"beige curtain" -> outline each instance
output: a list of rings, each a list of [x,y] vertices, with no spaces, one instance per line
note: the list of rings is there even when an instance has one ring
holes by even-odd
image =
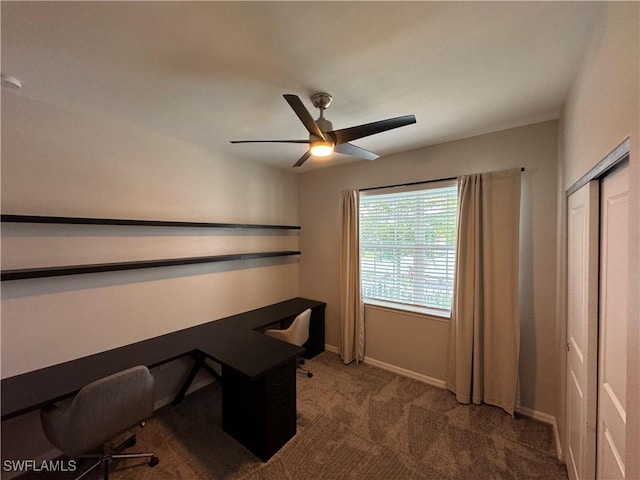
[[[340,287],[341,309],[341,332],[339,346],[339,353],[343,362],[347,364],[353,361],[359,362],[364,359],[364,308],[361,295],[360,278],[359,231],[359,193],[356,189],[342,192],[342,228],[341,251],[341,278]]]
[[[451,325],[447,386],[461,403],[486,403],[500,407],[513,415],[517,397],[520,326],[519,319],[519,245],[520,169],[459,177],[458,185],[459,205],[457,258]]]

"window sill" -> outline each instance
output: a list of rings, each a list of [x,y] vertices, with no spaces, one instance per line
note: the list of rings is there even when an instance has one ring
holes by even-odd
[[[395,303],[371,299],[363,299],[365,306],[381,310],[388,310],[399,313],[421,317],[449,323],[450,319],[450,314],[448,313],[433,309],[423,307],[408,305],[403,305],[401,306]]]

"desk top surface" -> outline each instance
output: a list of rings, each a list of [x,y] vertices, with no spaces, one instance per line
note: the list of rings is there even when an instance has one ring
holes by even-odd
[[[229,366],[251,378],[258,377],[301,353],[303,349],[266,336],[254,330],[294,316],[308,308],[324,307],[325,303],[301,298],[294,298],[289,300],[145,340],[96,354],[4,379],[1,383],[2,405],[2,417],[7,418],[76,392],[83,386],[95,380],[135,365],[153,366],[186,355],[195,350],[199,350],[217,362]]]

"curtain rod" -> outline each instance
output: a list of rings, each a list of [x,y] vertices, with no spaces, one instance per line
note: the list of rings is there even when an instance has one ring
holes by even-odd
[[[389,185],[373,187],[363,188],[358,190],[359,192],[375,190],[380,189],[391,188],[412,186],[421,184],[425,184],[439,182],[455,180],[458,178],[456,177],[449,177],[445,178],[413,182],[400,184]],[[521,172],[525,172],[525,168],[521,166]]]

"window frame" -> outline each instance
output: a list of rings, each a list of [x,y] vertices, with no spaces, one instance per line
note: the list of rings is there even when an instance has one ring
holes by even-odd
[[[445,309],[432,306],[427,306],[398,302],[390,300],[367,297],[362,291],[362,299],[364,304],[376,308],[385,309],[428,317],[443,321],[449,321],[451,317],[451,309]],[[416,191],[432,190],[443,188],[457,187],[458,184],[457,179],[448,179],[403,186],[383,188],[378,188],[370,190],[362,190],[359,192],[360,200],[364,197],[392,194]],[[455,238],[453,246],[454,261],[457,261],[456,255],[458,235],[458,227],[457,223],[459,204],[458,193],[456,189],[456,213]],[[360,269],[360,278],[362,283],[362,230],[360,229],[359,237]],[[455,262],[454,264],[452,277],[452,281],[455,285]],[[362,207],[360,201],[359,212],[359,221],[362,221],[361,215]],[[451,295],[451,300],[453,304],[453,289]]]

